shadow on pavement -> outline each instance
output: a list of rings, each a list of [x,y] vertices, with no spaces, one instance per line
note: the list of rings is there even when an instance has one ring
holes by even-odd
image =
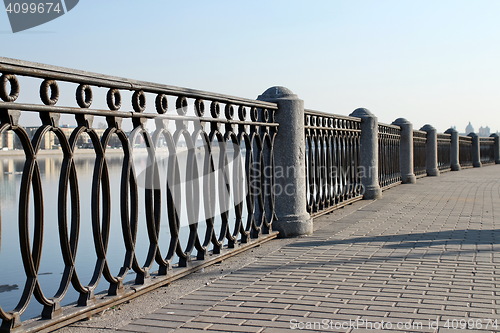
[[[341,244],[349,244],[364,243],[368,244],[379,243],[389,243],[387,244],[380,244],[381,247],[388,248],[416,248],[446,245],[465,245],[470,244],[474,245],[489,244],[500,244],[500,229],[488,229],[484,230],[470,229],[465,230],[453,230],[434,232],[401,234],[377,236],[360,237],[345,239],[337,239],[313,241],[302,240],[288,245],[290,247],[306,247],[331,246]]]

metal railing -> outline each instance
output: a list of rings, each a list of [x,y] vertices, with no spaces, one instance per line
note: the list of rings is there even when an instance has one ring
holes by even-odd
[[[0,58],[0,148],[15,149],[5,156],[20,156],[15,169],[0,164],[0,182],[18,182],[0,187],[14,198],[0,209],[2,239],[17,239],[19,245],[10,253],[1,248],[0,257],[5,272],[10,271],[14,254],[18,254],[19,280],[26,280],[22,286],[0,284],[3,288],[20,289],[6,306],[0,298],[0,332],[53,330],[156,288],[199,268],[277,236],[273,228],[283,231],[280,217],[295,216],[319,216],[363,197],[363,183],[380,191],[372,171],[378,166],[379,185],[383,190],[401,182],[401,168],[410,169],[411,155],[410,141],[405,138],[401,147],[401,127],[377,123],[376,117],[362,108],[362,118],[348,117],[303,109],[303,103],[281,103],[282,99],[299,100],[287,88],[273,87],[261,96],[278,104],[73,70],[4,58]],[[429,169],[450,170],[450,162],[456,163],[456,152],[451,156],[451,134],[437,134],[437,144],[427,145],[427,132],[414,130],[413,135],[413,162],[415,176],[425,176],[427,167],[426,152],[439,157]],[[494,138],[480,138],[480,153],[469,136],[459,136],[459,162],[462,167],[471,167],[480,154],[482,163],[493,163],[498,145]],[[50,278],[56,287],[49,288],[42,266],[48,260],[58,267]],[[274,190],[283,185],[295,185],[293,194],[280,197]],[[285,169],[294,163],[294,174],[277,176]],[[59,156],[50,163],[42,160],[47,154]],[[27,126],[24,120],[36,120],[36,126]],[[289,210],[298,208],[301,214],[290,215]],[[301,204],[285,205],[298,197]],[[73,121],[74,127],[63,125],[62,121]],[[297,125],[304,118],[304,128],[289,125]],[[285,152],[292,143],[293,155]],[[378,124],[378,128],[371,128],[372,121]],[[79,265],[83,257],[88,265]]]
[[[399,157],[400,151],[401,130],[399,126],[383,124],[379,123],[378,128],[379,163],[378,164],[379,168],[378,172],[379,176],[379,183],[381,188],[386,188],[395,184],[399,184],[401,182],[400,161]]]
[[[490,164],[495,163],[495,138],[493,137],[481,137],[479,138],[480,142],[480,155],[481,163],[484,164]]]
[[[2,330],[8,331],[22,326],[20,318],[34,298],[43,308],[41,317],[53,320],[31,324],[37,327],[57,327],[57,323],[83,314],[82,307],[89,311],[103,305],[110,306],[114,300],[137,294],[144,288],[168,283],[177,270],[207,260],[212,256],[243,247],[260,237],[276,237],[270,230],[274,219],[273,174],[273,142],[278,126],[274,121],[276,104],[193,90],[102,75],[4,58],[0,58],[0,101],[1,133],[12,132],[21,145],[25,160],[20,182],[17,221],[7,221],[18,226],[18,234],[26,282],[15,307],[1,310]],[[50,241],[64,260],[57,293],[47,295],[40,280],[40,263],[44,255],[42,249],[47,241],[43,228],[55,222],[58,231]],[[55,136],[60,146],[54,150],[62,157],[55,192],[44,187],[37,156],[49,135]],[[89,150],[94,159],[90,184],[83,184],[75,161],[78,157],[77,143],[83,135],[88,139]],[[81,254],[80,230],[92,227],[91,250],[83,253],[94,261],[89,280],[83,280],[75,262]],[[123,252],[118,263],[111,263],[108,247],[111,224],[120,224]],[[118,153],[123,159],[118,177],[121,181],[118,188],[111,188],[109,166],[111,155]],[[28,113],[38,115],[41,124],[31,139],[18,118]],[[31,93],[36,84],[40,90],[40,103],[17,103],[18,96]],[[67,136],[59,124],[60,117],[71,117],[77,124]],[[138,257],[137,230],[147,234],[144,257]],[[80,203],[83,186],[90,186],[91,202],[87,208]],[[60,305],[77,302],[78,311],[62,312]],[[107,296],[103,298],[95,296],[99,284],[109,283],[104,289]],[[108,109],[93,108],[99,93],[105,98],[101,101]],[[105,129],[99,132],[94,125],[98,116],[105,122]],[[56,221],[49,221],[44,218],[44,211],[55,211]],[[186,238],[179,237],[181,224],[189,226]],[[30,84],[22,86],[20,77],[30,78]],[[118,142],[117,150],[110,151],[110,141]],[[70,300],[65,298],[70,290],[78,297]],[[110,219],[113,209],[118,211],[118,219]],[[129,92],[132,100],[126,101],[122,96]],[[90,216],[90,221],[82,221],[82,214]],[[51,206],[44,199],[56,198]],[[150,105],[154,106],[151,113],[145,107]],[[72,93],[63,95],[64,88]],[[182,207],[188,207],[187,212],[182,212]],[[110,266],[120,267],[115,272]]]
[[[317,216],[328,212],[340,206],[362,198],[360,181],[358,172],[360,148],[360,125],[361,121],[359,118],[339,116],[310,110],[305,110],[305,119],[306,157],[307,207],[312,216]]]
[[[413,130],[413,138],[414,168],[414,172],[415,176],[420,177],[426,175],[426,144],[427,140],[426,137],[427,133],[425,131]]]
[[[449,171],[451,168],[451,134],[441,133],[443,134],[437,134],[437,138],[438,160],[438,169],[441,171]]]
[[[468,168],[473,166],[472,145],[472,138],[468,136],[459,136],[459,163],[462,168]]]

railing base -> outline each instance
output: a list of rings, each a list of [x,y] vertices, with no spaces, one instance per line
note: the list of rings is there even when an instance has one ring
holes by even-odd
[[[399,185],[403,184],[402,181],[399,181],[385,186],[383,187],[381,187],[381,191],[385,191]]]
[[[63,308],[63,312],[62,316],[52,320],[37,319],[25,321],[21,327],[8,330],[0,330],[0,332],[24,332],[28,333],[35,332],[50,332],[84,319],[89,318],[93,315],[142,295],[150,291],[169,284],[172,282],[199,270],[212,265],[278,237],[278,232],[271,232],[270,234],[262,235],[257,239],[253,239],[247,243],[243,243],[232,249],[223,249],[219,255],[209,255],[207,259],[202,261],[193,260],[187,268],[177,268],[171,271],[171,275],[161,276],[156,275],[146,280],[143,285],[135,285],[125,284],[125,290],[121,296],[117,297],[111,297],[104,294],[97,294],[95,303],[90,306],[85,308],[76,306]]]
[[[12,319],[8,321],[3,321],[0,327],[0,333],[11,333],[24,332],[25,330],[21,322],[20,317],[18,314],[14,314]]]
[[[358,197],[351,198],[335,205],[330,207],[311,214],[311,216],[313,219],[332,212],[333,211],[351,204],[355,202],[363,199],[363,196],[356,196]]]

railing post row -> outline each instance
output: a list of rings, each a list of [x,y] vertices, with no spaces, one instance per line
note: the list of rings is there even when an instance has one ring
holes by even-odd
[[[426,140],[427,138],[426,145],[426,171],[428,176],[439,176],[438,162],[437,141],[437,132],[435,128],[430,124],[426,124],[419,130],[427,132]]]
[[[359,174],[361,175],[361,182],[364,190],[363,199],[376,199],[382,197],[382,192],[379,184],[378,175],[378,119],[368,110],[364,108],[359,108],[350,114],[351,117],[356,117],[361,118],[360,152]]]
[[[312,233],[312,220],[307,210],[306,174],[305,170],[306,147],[304,133],[304,102],[291,91],[284,87],[271,87],[258,97],[258,100],[275,103],[279,106],[274,119],[280,126],[274,143],[275,181],[275,211],[277,220],[273,222],[273,230],[279,231],[280,237],[293,237]]]
[[[401,177],[402,183],[407,184],[411,184],[416,183],[416,177],[414,173],[414,164],[413,141],[413,124],[404,118],[398,118],[392,124],[401,127],[400,157],[400,165]]]

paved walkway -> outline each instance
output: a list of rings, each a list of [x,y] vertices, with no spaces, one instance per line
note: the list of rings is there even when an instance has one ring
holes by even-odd
[[[149,314],[125,324],[115,330],[122,332],[194,332],[202,330],[214,332],[290,332],[290,328],[328,332],[488,332],[500,332],[500,301],[498,288],[500,283],[500,256],[496,253],[500,248],[500,166],[488,167],[445,173],[437,177],[419,179],[416,185],[401,185],[384,192],[384,198],[376,201],[362,201],[315,220],[317,229],[313,236],[295,239],[249,264],[200,287]]]

